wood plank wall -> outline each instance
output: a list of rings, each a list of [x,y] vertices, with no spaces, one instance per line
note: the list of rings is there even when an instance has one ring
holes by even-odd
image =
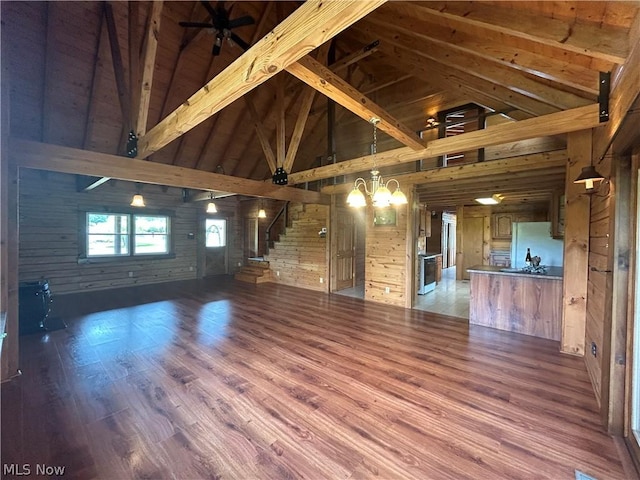
[[[587,287],[587,292],[585,346],[585,362],[599,406],[601,401],[602,390],[603,350],[605,318],[608,314],[606,298],[611,293],[607,291],[607,284],[611,275],[609,233],[613,203],[613,191],[609,188],[609,184],[603,184],[591,197],[590,231],[589,242],[589,267]],[[608,178],[611,172],[612,164],[610,157],[606,157],[595,166],[598,172]],[[596,354],[592,354],[591,347],[594,343],[596,347]]]
[[[366,215],[367,220],[366,229],[366,250],[365,299],[393,305],[405,307],[406,297],[405,284],[406,280],[405,276],[412,272],[406,272],[407,238],[407,226],[409,211],[409,205],[398,207],[396,213],[396,226],[374,226],[373,219],[373,208],[367,207]],[[389,288],[389,293],[385,293],[385,288]]]
[[[291,225],[270,250],[265,259],[269,261],[273,281],[279,283],[320,291],[328,292],[329,280],[329,272],[327,258],[327,251],[329,247],[329,235],[320,238],[319,231],[324,227],[329,228],[329,205],[297,204],[291,203],[289,207]]]
[[[79,243],[80,213],[88,209],[101,208],[116,212],[130,208],[129,203],[136,186],[128,182],[112,181],[91,191],[82,193],[76,191],[75,176],[48,172],[22,169],[20,175],[20,241],[19,274],[20,281],[29,281],[47,278],[54,295],[195,278],[199,238],[198,221],[207,203],[200,202],[183,203],[181,189],[147,185],[142,189],[147,207],[140,212],[152,213],[154,209],[168,210],[175,213],[172,229],[175,245],[175,258],[151,260],[140,257],[100,263],[78,263]],[[219,211],[228,213],[230,222],[230,265],[235,266],[241,257],[242,243],[235,226],[237,217],[237,200],[233,197],[217,200]],[[189,232],[195,234],[194,240],[188,237]],[[129,277],[129,272],[133,272],[133,277]]]

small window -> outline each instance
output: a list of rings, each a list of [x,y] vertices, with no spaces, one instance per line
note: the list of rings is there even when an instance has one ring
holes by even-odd
[[[129,255],[129,215],[92,213],[87,213],[87,256],[124,256]]]
[[[215,219],[207,218],[205,226],[206,236],[206,247],[222,247],[226,246],[226,219]]]

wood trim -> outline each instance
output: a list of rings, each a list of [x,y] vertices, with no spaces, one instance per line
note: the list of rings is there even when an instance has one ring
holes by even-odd
[[[614,157],[612,168],[616,171],[611,181],[615,182],[615,194],[611,199],[612,220],[609,224],[610,257],[607,262],[614,274],[607,274],[606,313],[603,321],[604,325],[603,354],[601,388],[601,411],[603,422],[609,434],[623,436],[624,426],[625,384],[626,366],[628,362],[624,361],[626,357],[626,340],[630,276],[630,250],[633,244],[629,242],[632,235],[631,228],[631,193],[632,183],[631,156]]]
[[[326,2],[319,0],[311,0],[306,2],[222,72],[214,78],[139,140],[139,158],[145,158],[188,131],[267,80],[286,67],[331,38],[382,4],[386,0]]]
[[[139,137],[146,133],[147,124],[153,79],[160,26],[162,15],[163,1],[161,0],[151,2],[151,12],[148,21],[144,42],[144,57],[142,69],[142,76],[139,106],[137,114],[136,131]]]
[[[585,335],[587,292],[589,232],[590,224],[590,198],[586,192],[583,184],[576,184],[572,181],[578,176],[583,166],[591,165],[592,143],[592,130],[569,133],[567,142],[569,158],[567,170],[565,190],[566,200],[565,223],[564,258],[562,338],[561,343],[561,352],[581,356],[585,354]]]
[[[424,145],[415,132],[403,125],[385,110],[364,95],[340,77],[309,56],[307,56],[292,64],[287,67],[288,72],[353,113],[367,121],[373,117],[380,118],[378,128],[402,143],[416,150],[424,149]]]
[[[329,198],[321,193],[252,180],[153,162],[47,144],[10,138],[10,159],[20,167],[76,174],[103,176],[129,181],[137,181],[145,183],[203,190],[213,189],[246,195],[308,203],[328,204]]]
[[[593,128],[599,124],[598,112],[600,107],[596,104],[511,123],[492,126],[485,129],[462,134],[452,137],[439,139],[431,141],[425,149],[417,151],[405,147],[375,154],[375,164],[379,167],[396,165],[456,152],[472,150],[488,146],[496,145],[539,137]],[[353,173],[364,172],[372,167],[374,158],[369,155],[334,164],[316,168],[289,175],[289,184],[308,182]]]
[[[404,278],[405,282],[404,288],[405,292],[405,308],[409,309],[413,308],[414,301],[416,296],[417,286],[415,283],[416,277],[416,237],[415,232],[417,231],[416,224],[416,218],[419,214],[419,207],[417,199],[415,187],[406,192],[408,202],[406,206],[407,212],[407,218],[405,236],[406,243],[405,248],[406,253],[405,258],[405,274]]]

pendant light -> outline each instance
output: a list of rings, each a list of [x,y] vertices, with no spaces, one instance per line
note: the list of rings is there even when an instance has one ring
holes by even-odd
[[[391,205],[402,205],[408,203],[407,198],[400,188],[399,182],[393,178],[385,182],[376,167],[375,162],[375,158],[377,151],[377,125],[381,120],[374,117],[370,121],[373,125],[373,138],[372,155],[374,164],[371,173],[371,185],[369,189],[366,179],[358,178],[354,181],[354,186],[347,198],[347,204],[352,207],[361,207],[366,206],[366,201],[365,192],[371,199],[374,207],[387,207]],[[387,186],[393,182],[395,183],[395,188],[393,194]],[[364,187],[364,193],[359,187]]]
[[[136,207],[145,207],[145,204],[144,199],[141,193],[142,188],[141,184],[137,183],[136,184],[136,193],[133,197],[131,202],[130,205]]]
[[[212,191],[210,194],[210,201],[207,206],[206,213],[210,214],[217,213],[217,208],[215,202],[214,204],[215,197]]]
[[[261,199],[260,205],[260,209],[259,209],[257,217],[260,219],[263,219],[267,217],[266,212],[263,207],[263,204]]]

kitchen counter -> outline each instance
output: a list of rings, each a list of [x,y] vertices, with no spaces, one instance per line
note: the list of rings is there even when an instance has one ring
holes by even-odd
[[[419,258],[420,257],[429,258],[434,258],[438,256],[442,256],[442,253],[438,253],[428,252],[424,253],[418,253]]]
[[[559,341],[561,336],[563,275],[562,267],[547,267],[547,274],[531,273],[501,267],[480,265],[467,269],[470,274],[470,324],[479,325]]]
[[[517,276],[523,275],[529,277],[537,277],[563,279],[563,267],[546,267],[546,273],[532,273],[526,272],[520,269],[504,268],[506,267],[483,265],[479,265],[467,269],[468,272],[483,273],[489,273],[493,274]]]

